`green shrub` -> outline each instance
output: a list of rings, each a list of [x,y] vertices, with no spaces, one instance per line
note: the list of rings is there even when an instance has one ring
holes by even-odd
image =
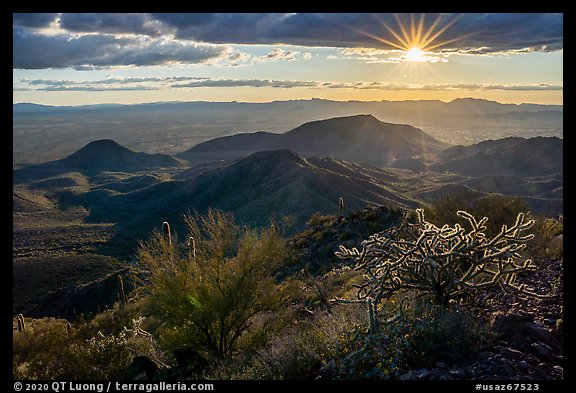
[[[405,337],[409,342],[405,360],[411,369],[426,367],[434,367],[437,362],[443,362],[449,364],[459,364],[475,356],[487,346],[490,336],[488,325],[482,322],[468,310],[456,307],[452,309],[448,309],[422,301],[419,306],[414,307],[415,311],[403,315],[402,323],[405,330]]]
[[[226,374],[236,379],[296,380],[313,379],[321,368],[332,361],[346,355],[354,346],[359,331],[366,325],[365,316],[361,307],[336,307],[329,312],[317,310],[311,315],[309,319],[300,321],[279,332],[264,346],[248,359],[243,360],[244,367],[236,367],[234,371],[230,371]],[[216,378],[222,377],[217,374]]]
[[[307,223],[308,226],[313,228],[314,227],[326,227],[335,222],[336,222],[337,218],[335,215],[323,215],[317,212],[311,216],[311,217]]]
[[[148,311],[162,322],[158,329],[160,342],[167,350],[181,348],[198,351],[207,356],[213,355],[220,360],[236,350],[241,341],[250,342],[249,336],[261,336],[276,322],[270,313],[276,311],[289,300],[291,289],[289,282],[276,284],[273,274],[282,264],[285,253],[285,242],[273,227],[258,234],[235,224],[231,215],[218,211],[208,211],[207,216],[186,215],[184,219],[191,241],[186,245],[178,244],[176,237],[154,232],[150,240],[141,244],[138,250],[138,259],[151,271],[151,280]]]
[[[458,223],[462,226],[467,224],[467,219],[454,214],[454,212],[461,210],[465,211],[476,217],[490,217],[490,219],[486,224],[485,234],[489,236],[498,234],[503,225],[506,225],[515,219],[519,213],[531,211],[528,204],[523,198],[500,195],[492,195],[484,197],[478,197],[477,193],[470,190],[449,194],[435,202],[426,210],[426,214],[430,222],[434,223],[439,226],[446,224],[452,226]]]
[[[354,339],[349,342],[348,350],[339,356],[332,368],[330,375],[332,379],[356,380],[361,379],[397,379],[402,373],[419,368],[433,368],[438,361],[450,364],[458,364],[472,358],[487,345],[490,338],[487,325],[481,322],[473,314],[461,309],[447,309],[420,298],[401,311],[398,317],[379,325],[375,331],[361,334],[356,333]],[[391,312],[398,313],[398,307],[389,307]]]
[[[540,216],[535,218],[535,223],[532,229],[535,236],[533,241],[528,246],[526,252],[534,261],[541,262],[550,259],[561,259],[563,256],[563,223],[561,219],[557,218],[548,218]]]

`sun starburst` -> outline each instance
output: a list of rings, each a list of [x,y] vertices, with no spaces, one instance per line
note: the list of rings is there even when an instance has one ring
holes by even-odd
[[[418,18],[413,14],[409,14],[409,22],[404,16],[403,20],[398,14],[394,14],[394,19],[397,26],[393,27],[379,16],[375,15],[376,18],[385,29],[387,33],[386,36],[380,36],[360,30],[353,29],[360,33],[374,39],[380,43],[404,52],[402,59],[403,61],[420,62],[434,61],[436,58],[430,55],[432,51],[448,44],[460,40],[466,36],[463,36],[442,40],[441,36],[457,22],[462,16],[462,14],[458,15],[453,18],[445,18],[443,14],[437,15],[435,19],[426,28],[426,15],[421,13]]]

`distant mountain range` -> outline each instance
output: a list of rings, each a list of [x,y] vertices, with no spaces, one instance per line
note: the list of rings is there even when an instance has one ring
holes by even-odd
[[[430,136],[417,128],[407,125],[385,123],[370,115],[356,115],[310,122],[282,134],[275,134],[263,132],[236,135],[214,139],[200,144],[177,155],[180,158],[196,163],[208,160],[229,159],[247,155],[262,150],[271,150],[288,149],[307,157],[314,156],[332,156],[343,160],[357,162],[361,161],[388,166],[398,159],[403,159],[412,157],[431,158],[449,145]]]
[[[425,132],[430,136],[451,144],[468,144],[510,136],[532,137],[537,136],[556,136],[563,138],[563,105],[503,104],[493,101],[466,98],[445,102],[434,100],[404,101],[333,101],[320,99],[277,101],[265,103],[227,102],[161,102],[131,105],[105,104],[78,106],[52,106],[24,103],[13,105],[13,164],[17,166],[50,161],[71,154],[93,140],[112,139],[135,151],[176,155],[202,143],[219,137],[260,132],[279,134],[295,129],[309,122],[368,114],[383,122],[393,124],[408,124]],[[267,148],[293,148],[290,146],[276,146]]]
[[[448,102],[433,100],[391,101],[335,101],[320,99],[276,101],[264,103],[228,102],[158,102],[128,105],[114,104],[106,104],[75,106],[51,106],[28,103],[13,104],[13,114],[16,118],[21,115],[84,115],[113,116],[123,114],[149,114],[175,116],[194,114],[202,117],[209,116],[213,118],[233,118],[240,121],[240,125],[249,119],[261,124],[300,124],[315,120],[354,115],[360,113],[370,114],[385,122],[408,124],[419,127],[424,126],[455,126],[524,127],[563,128],[563,105],[521,104],[504,104],[489,100],[469,98],[461,98]]]
[[[348,211],[359,210],[370,204],[407,208],[413,208],[453,191],[474,190],[479,197],[495,193],[531,198],[529,202],[537,211],[557,212],[562,210],[563,190],[563,144],[561,139],[540,137],[527,139],[517,137],[486,141],[470,146],[448,146],[413,126],[383,123],[370,115],[359,115],[307,123],[284,134],[259,133],[230,136],[203,143],[175,157],[134,152],[111,140],[95,140],[64,159],[26,167],[13,172],[14,184],[27,184],[34,190],[44,188],[51,189],[58,202],[70,206],[83,206],[89,211],[88,222],[116,222],[140,235],[145,235],[162,220],[178,220],[183,213],[195,210],[202,212],[209,208],[232,212],[239,221],[254,226],[266,225],[273,217],[292,216],[298,229],[315,213],[337,214],[339,197],[344,198]],[[205,160],[201,165],[188,166],[183,158]],[[70,172],[82,174],[84,181],[75,175],[66,175]],[[121,176],[110,175],[121,171]]]
[[[296,100],[276,101],[264,103],[233,102],[211,102],[203,101],[181,102],[156,102],[140,104],[105,104],[70,106],[54,106],[29,103],[21,103],[13,104],[13,113],[54,112],[94,110],[105,111],[139,111],[143,112],[167,110],[193,110],[197,109],[206,110],[222,109],[229,110],[239,109],[246,110],[254,109],[265,110],[283,108],[293,110],[303,109],[316,110],[329,107],[350,107],[357,111],[359,106],[369,105],[375,108],[380,108],[390,110],[398,110],[402,108],[449,112],[463,112],[476,115],[480,114],[495,113],[517,112],[522,111],[535,112],[544,110],[563,111],[563,105],[523,104],[504,104],[484,99],[466,98],[460,98],[447,102],[435,100],[387,101],[334,101],[314,98],[309,100]]]

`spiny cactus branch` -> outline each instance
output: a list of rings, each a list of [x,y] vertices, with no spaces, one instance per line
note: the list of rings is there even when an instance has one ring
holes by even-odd
[[[139,336],[145,337],[150,339],[151,341],[152,339],[152,334],[144,330],[140,327],[144,319],[143,317],[139,317],[138,319],[134,319],[132,320],[134,327],[135,328],[129,329],[125,327],[124,326],[124,331],[129,332],[127,333],[132,333],[134,337]]]
[[[547,298],[553,295],[539,295],[524,284],[520,285],[514,284],[518,273],[535,269],[531,259],[520,263],[521,256],[518,252],[527,247],[525,243],[535,236],[522,234],[534,224],[534,220],[527,220],[525,213],[519,213],[512,227],[504,225],[499,233],[491,238],[485,234],[488,217],[478,220],[471,214],[465,211],[458,211],[457,215],[466,219],[471,227],[467,230],[458,224],[439,227],[427,221],[423,209],[416,209],[416,223],[409,223],[407,212],[399,226],[372,235],[362,243],[362,250],[340,246],[336,254],[339,258],[354,260],[356,269],[364,272],[364,282],[358,286],[357,301],[371,301],[372,305],[401,291],[412,290],[435,295],[437,301],[447,305],[449,300],[475,290],[496,286],[501,286],[528,295]]]

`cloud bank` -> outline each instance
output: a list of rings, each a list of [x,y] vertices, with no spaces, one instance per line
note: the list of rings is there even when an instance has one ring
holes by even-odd
[[[428,32],[437,53],[493,54],[500,53],[540,51],[549,52],[563,49],[563,14],[529,13],[475,13],[458,15],[450,14],[395,14],[343,13],[336,14],[236,13],[117,14],[97,13],[43,13],[39,14],[13,14],[13,69],[63,68],[67,67],[84,68],[126,65],[137,66],[178,63],[193,64],[216,62],[242,57],[229,48],[234,44],[278,44],[311,47],[366,48],[385,50],[399,49],[389,43],[398,43],[403,29],[410,30],[410,26],[420,27],[421,39]],[[278,60],[292,60],[295,54],[285,51],[272,54]]]
[[[21,79],[15,89],[24,90],[55,91],[103,91],[126,90],[152,90],[226,87],[273,88],[310,88],[315,89],[328,88],[333,89],[386,90],[488,90],[547,91],[563,90],[563,86],[559,84],[419,84],[376,82],[350,82],[346,83],[329,81],[313,81],[254,79],[233,79],[179,76],[181,77],[142,77],[120,78],[108,78],[92,81],[85,81],[54,79]]]

